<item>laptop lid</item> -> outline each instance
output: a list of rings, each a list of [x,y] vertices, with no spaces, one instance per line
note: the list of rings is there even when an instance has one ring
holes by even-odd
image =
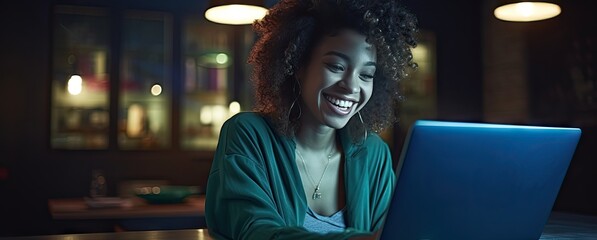
[[[380,239],[538,239],[547,221],[579,139],[581,132],[579,128],[563,128],[493,124],[433,121],[420,120],[414,123],[409,131],[396,172],[397,183]]]

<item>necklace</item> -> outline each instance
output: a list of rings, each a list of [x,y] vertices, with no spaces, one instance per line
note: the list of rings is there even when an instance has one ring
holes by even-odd
[[[319,191],[321,182],[325,175],[327,169],[331,160],[333,149],[327,157],[327,162],[323,171],[322,175],[317,184],[316,185],[314,180],[310,175],[307,169],[307,167],[304,158],[298,149],[296,149],[297,155],[301,158],[305,172],[306,175],[310,182],[312,183],[314,187],[314,191],[312,195],[312,199],[316,200],[317,199],[321,199],[323,194]]]

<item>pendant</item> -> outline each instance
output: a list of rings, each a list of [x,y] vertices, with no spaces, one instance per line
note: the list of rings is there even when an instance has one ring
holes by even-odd
[[[313,196],[312,194],[312,199],[320,199],[322,198],[322,194],[319,191],[319,186],[317,186],[314,191]]]

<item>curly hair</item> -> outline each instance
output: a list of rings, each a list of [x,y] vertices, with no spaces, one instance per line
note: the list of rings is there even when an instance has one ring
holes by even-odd
[[[365,107],[361,110],[363,123],[357,117],[350,120],[348,125],[365,127],[367,131],[379,132],[397,122],[397,105],[403,98],[399,90],[399,82],[407,76],[407,68],[416,68],[410,49],[416,47],[417,19],[395,0],[280,0],[263,19],[255,22],[253,26],[258,38],[250,53],[248,62],[253,65],[252,79],[256,92],[256,102],[254,110],[267,116],[280,133],[287,136],[293,136],[298,127],[298,119],[292,116],[293,106],[298,98],[296,72],[306,64],[314,47],[324,36],[332,34],[342,29],[352,29],[364,35],[369,43],[376,47],[378,67],[375,76],[372,97]]]

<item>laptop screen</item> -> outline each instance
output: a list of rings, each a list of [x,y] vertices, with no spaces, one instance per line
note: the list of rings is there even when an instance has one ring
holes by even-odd
[[[431,121],[417,121],[409,131],[396,172],[397,181],[392,200],[381,236],[382,239],[538,239],[547,221],[579,139],[581,132],[579,128],[564,128],[495,124]]]

